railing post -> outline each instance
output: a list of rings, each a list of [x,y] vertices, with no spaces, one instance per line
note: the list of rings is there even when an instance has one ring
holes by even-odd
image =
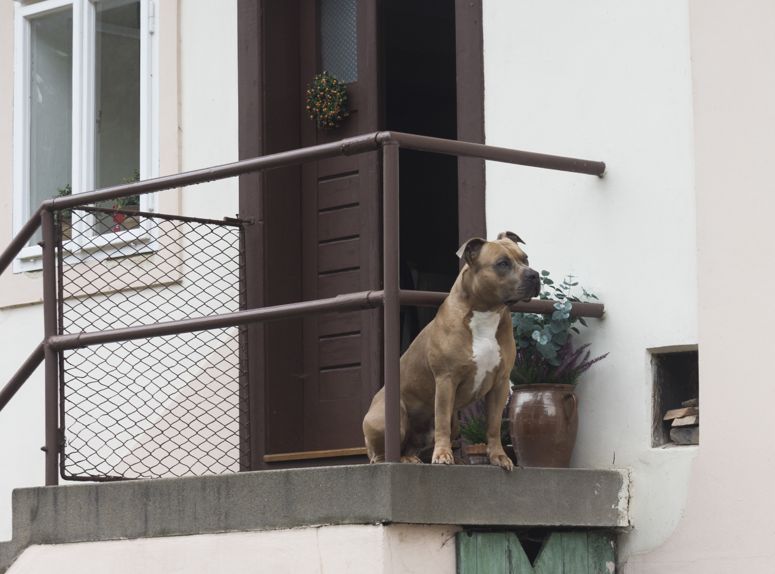
[[[56,293],[55,233],[53,212],[49,209],[42,209],[41,214],[42,236],[43,290],[44,339],[45,381],[45,485],[58,485],[59,434],[58,419],[58,352],[48,345],[48,338],[57,334]]]
[[[399,462],[401,446],[400,429],[400,321],[399,278],[399,146],[392,143],[383,145],[383,234],[384,344],[385,430],[385,462]]]

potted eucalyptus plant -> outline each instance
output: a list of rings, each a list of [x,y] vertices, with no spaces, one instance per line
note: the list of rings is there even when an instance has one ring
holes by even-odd
[[[583,318],[571,316],[573,304],[577,302],[592,302],[599,298],[579,285],[572,275],[557,283],[551,278],[550,273],[544,270],[541,274],[542,291],[540,299],[556,300],[552,315],[525,313],[512,313],[512,321],[517,350],[516,362],[511,372],[512,394],[508,408],[509,428],[518,463],[522,466],[568,467],[575,442],[578,424],[577,399],[574,389],[582,374],[608,354],[591,357],[590,344],[575,345],[573,339],[587,323]]]

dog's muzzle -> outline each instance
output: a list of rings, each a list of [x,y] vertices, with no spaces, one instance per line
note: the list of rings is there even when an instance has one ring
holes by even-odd
[[[504,301],[507,306],[522,301],[527,301],[539,295],[541,284],[538,272],[532,269],[526,269],[523,273],[518,291],[514,294],[516,295]]]
[[[528,287],[531,297],[539,296],[540,292],[541,285],[540,278],[538,272],[532,269],[528,269],[525,273],[524,280]]]

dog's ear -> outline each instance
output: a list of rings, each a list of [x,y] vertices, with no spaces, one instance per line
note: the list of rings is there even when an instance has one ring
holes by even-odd
[[[483,246],[486,242],[484,239],[478,238],[471,238],[464,243],[459,249],[456,254],[458,257],[463,259],[467,264],[472,265],[473,261],[477,258]]]
[[[502,239],[506,238],[518,244],[520,243],[525,244],[525,242],[516,234],[510,231],[505,231],[498,234],[497,239]]]

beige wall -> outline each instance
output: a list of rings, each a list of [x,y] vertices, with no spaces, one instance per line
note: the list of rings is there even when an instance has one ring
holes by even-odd
[[[14,12],[15,2],[6,0],[0,3],[0,87],[0,132],[0,248],[4,248],[13,238],[13,133],[14,57]],[[0,308],[12,305],[25,304],[42,301],[42,288],[39,272],[14,275],[9,268],[0,278]]]
[[[699,302],[700,389],[702,414],[701,447],[690,478],[688,504],[677,530],[659,550],[630,559],[625,573],[769,573],[775,571],[775,502],[772,492],[775,457],[772,407],[775,403],[771,333],[775,320],[775,309],[771,302],[771,286],[775,278],[775,251],[772,233],[775,210],[775,180],[772,175],[775,153],[775,4],[770,0],[690,0],[693,69]]]
[[[180,88],[185,97],[182,103],[180,128],[181,170],[186,171],[232,162],[238,160],[238,107],[236,79],[238,74],[236,0],[219,0],[217,9],[213,9],[213,0],[182,0],[180,12]],[[217,219],[224,216],[235,217],[238,211],[238,178],[233,178],[189,187],[181,196],[183,210],[186,215]],[[218,31],[219,42],[206,41],[214,29]]]
[[[302,574],[438,574],[449,574],[455,571],[455,527],[403,525],[383,525],[328,526],[277,531],[171,537],[139,540],[85,543],[31,547],[25,551],[9,570],[8,574],[36,574],[50,571],[54,563],[59,574],[137,574],[168,574],[172,572],[198,573],[259,574],[297,573]]]
[[[489,144],[605,161],[609,169],[604,178],[489,163],[487,167],[487,223],[489,237],[509,228],[524,238],[532,266],[550,270],[556,279],[572,272],[607,305],[604,320],[591,320],[586,336],[596,354],[610,352],[608,358],[593,367],[579,383],[579,435],[571,465],[582,467],[618,467],[632,470],[631,515],[633,530],[623,539],[622,554],[652,550],[669,538],[681,516],[696,447],[651,448],[652,377],[649,348],[697,344],[697,302],[691,70],[688,3],[684,0],[605,0],[536,2],[530,0],[484,1],[484,44],[486,137]]]
[[[179,120],[179,73],[178,0],[157,2],[159,29],[159,99],[158,103],[159,147],[158,170],[160,175],[178,173],[180,169]],[[0,86],[10,87],[0,90],[0,250],[6,247],[13,237],[12,217],[12,202],[14,177],[13,168],[13,120],[14,52],[14,7],[16,3],[10,0],[0,1]],[[14,274],[10,268],[0,278],[0,309],[42,302],[41,271]],[[180,200],[178,190],[160,193],[158,210],[163,213],[180,213]]]
[[[237,161],[237,0],[219,0],[216,11],[211,0],[156,0],[159,49],[159,171],[161,175],[177,173],[182,170]],[[40,485],[43,479],[43,455],[39,449],[43,442],[43,369],[39,368],[0,416],[0,455],[12,464],[0,463],[0,541],[11,537],[10,496],[12,488]],[[0,385],[4,385],[42,338],[42,326],[40,272],[13,275],[9,269],[0,278]],[[0,159],[0,250],[10,242],[12,235],[12,193],[13,43],[13,1],[0,0]],[[182,192],[174,190],[160,194],[159,211],[217,218],[234,215],[237,210],[237,181],[232,180],[206,186],[193,187]]]

